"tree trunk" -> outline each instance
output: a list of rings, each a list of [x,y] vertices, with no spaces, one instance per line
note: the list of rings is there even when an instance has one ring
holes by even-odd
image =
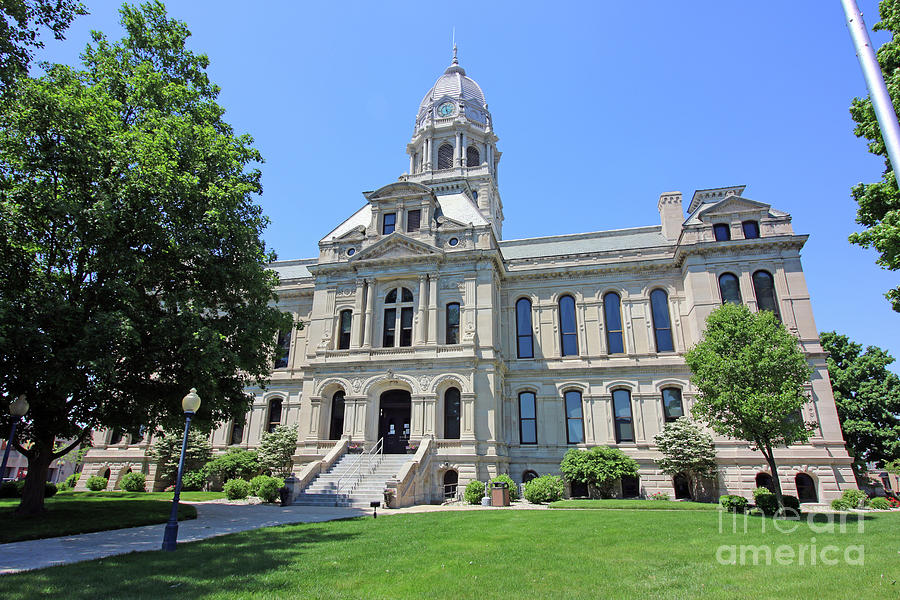
[[[769,445],[761,446],[761,448],[771,471],[773,484],[775,489],[775,494],[778,506],[778,512],[781,513],[784,511],[784,506],[781,487],[773,451]]]
[[[28,471],[26,477],[21,501],[15,512],[16,516],[37,516],[46,512],[44,505],[45,485],[50,464],[53,460],[52,443],[48,445],[36,443],[32,448],[32,452],[27,455],[28,461]]]

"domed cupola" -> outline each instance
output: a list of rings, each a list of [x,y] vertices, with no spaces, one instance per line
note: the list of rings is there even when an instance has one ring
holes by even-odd
[[[490,116],[482,89],[477,82],[467,76],[464,68],[459,65],[456,46],[454,46],[452,63],[438,79],[425,95],[420,105],[416,120],[416,131],[433,123],[447,122],[463,117],[487,130],[491,127]]]

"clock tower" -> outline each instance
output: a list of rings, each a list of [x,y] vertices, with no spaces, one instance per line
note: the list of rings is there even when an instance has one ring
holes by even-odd
[[[480,87],[459,64],[456,47],[454,45],[452,62],[425,95],[417,113],[413,137],[406,147],[410,162],[409,173],[400,178],[430,186],[437,195],[462,192],[468,195],[491,225],[497,240],[501,239],[503,215],[502,204],[497,186],[499,161],[501,154],[497,149],[498,136],[494,135],[492,117]]]

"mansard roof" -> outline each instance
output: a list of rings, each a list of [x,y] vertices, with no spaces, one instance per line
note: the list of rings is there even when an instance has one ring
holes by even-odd
[[[665,246],[672,244],[661,234],[661,225],[564,235],[501,241],[499,245],[505,259],[537,258],[564,255]]]
[[[278,274],[282,282],[286,280],[308,278],[312,275],[306,266],[316,264],[317,259],[312,258],[300,259],[272,262],[268,266]]]

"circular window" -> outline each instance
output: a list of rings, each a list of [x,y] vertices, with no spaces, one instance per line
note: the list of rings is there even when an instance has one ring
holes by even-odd
[[[454,237],[448,241],[449,246],[453,247],[457,246],[459,242],[458,238]]]
[[[352,256],[354,255],[356,251],[355,248],[349,248],[346,253],[347,253],[348,256]]]

